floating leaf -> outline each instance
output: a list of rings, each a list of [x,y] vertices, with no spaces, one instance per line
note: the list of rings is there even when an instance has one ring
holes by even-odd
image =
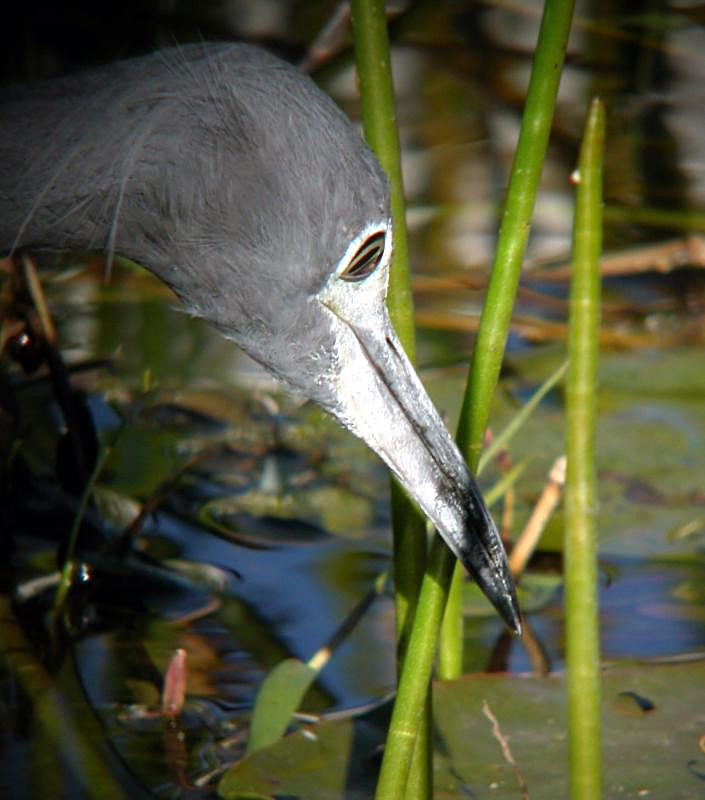
[[[266,676],[259,690],[253,711],[247,748],[248,753],[264,748],[274,743],[284,734],[293,714],[299,706],[306,692],[318,674],[316,670],[300,660],[291,658],[281,662]]]
[[[553,800],[567,796],[567,754],[565,724],[565,688],[562,674],[544,678],[481,674],[434,685],[434,728],[438,736],[434,761],[434,797],[476,797],[480,800],[515,800],[520,796],[513,770],[505,760],[482,709],[485,700],[496,718],[533,800]],[[674,665],[624,665],[604,671],[602,680],[603,746],[606,798],[646,796],[671,800],[694,800],[703,796],[703,782],[697,767],[705,762],[697,742],[705,727],[705,706],[702,701],[702,688],[705,684],[705,662]],[[282,738],[274,745],[245,757],[226,774],[219,786],[221,797],[236,798],[253,794],[293,795],[300,800],[337,800],[345,796],[372,796],[366,793],[375,778],[374,744],[368,735],[363,748],[357,743],[362,721],[327,721]],[[643,709],[630,697],[648,698],[649,710]],[[384,733],[382,724],[376,733],[381,744]]]
[[[346,787],[353,736],[353,723],[349,720],[334,722],[324,722],[311,729],[299,731],[278,741],[274,746],[262,749],[245,757],[225,774],[218,785],[218,794],[228,800],[264,795],[293,796],[301,800],[338,800],[346,796]]]

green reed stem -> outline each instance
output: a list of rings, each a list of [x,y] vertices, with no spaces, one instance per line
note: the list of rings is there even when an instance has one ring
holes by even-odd
[[[567,471],[565,494],[565,538],[564,553],[565,587],[566,672],[569,736],[569,780],[571,800],[597,800],[601,795],[600,705],[600,662],[597,596],[596,529],[596,479],[594,454],[600,288],[599,262],[602,231],[602,181],[605,120],[604,107],[598,99],[593,99],[589,110],[580,152],[573,236],[572,278],[570,291],[569,366],[566,390],[566,437]]]
[[[497,247],[483,307],[458,427],[457,440],[473,470],[478,463],[492,399],[502,363],[504,348],[520,274],[521,263],[530,231],[530,223],[549,136],[574,6],[573,0],[547,0],[544,9],[519,136],[498,237]]]
[[[439,680],[453,680],[461,675],[464,650],[464,623],[462,607],[462,587],[464,579],[464,571],[461,565],[456,561],[448,590],[440,628],[436,669],[436,675]]]
[[[388,177],[390,186],[390,202],[394,233],[394,251],[390,272],[387,304],[396,332],[410,359],[415,361],[415,335],[412,292],[408,260],[408,249],[404,194],[401,167],[399,141],[396,120],[386,20],[383,0],[354,0],[351,4],[353,37],[357,70],[360,86],[361,115],[365,137]]]
[[[394,251],[390,270],[387,303],[393,325],[411,361],[415,362],[415,338],[404,201],[398,134],[395,115],[393,90],[384,4],[381,0],[355,0],[351,3],[353,36],[360,86],[361,112],[365,137],[389,178],[394,241]],[[392,506],[395,554],[395,590],[397,597],[397,627],[400,640],[404,639],[406,620],[412,616],[425,561],[425,521],[394,480],[392,486]]]
[[[453,560],[446,558],[447,549],[441,538],[435,535],[431,546],[413,624],[411,630],[405,659],[403,663],[375,796],[376,800],[406,800],[407,777],[410,772],[417,732],[422,723],[440,626],[453,567]]]
[[[361,114],[366,139],[389,178],[394,241],[394,251],[390,270],[387,303],[391,321],[410,360],[415,363],[413,303],[409,268],[405,205],[386,21],[383,0],[351,0],[353,38],[357,70],[360,82]],[[394,551],[394,581],[397,637],[398,672],[402,669],[426,560],[426,525],[424,519],[396,482],[391,480],[391,493]],[[418,735],[413,736],[417,743],[413,767],[409,778],[407,798],[420,800],[431,795],[431,716],[430,695],[427,691],[420,704]]]
[[[533,61],[530,81],[493,263],[466,385],[456,439],[472,471],[476,470],[481,452],[484,433],[489,417],[490,406],[499,374],[521,269],[521,264],[530,230],[530,223],[549,136],[574,7],[574,0],[546,0]],[[457,565],[450,594],[458,593],[463,572]],[[443,629],[453,630],[458,626],[446,618]],[[457,677],[450,672],[445,678]]]
[[[498,377],[532,211],[540,173],[543,164],[573,10],[573,0],[547,0],[542,19],[518,144],[509,185],[505,210],[500,228],[497,251],[491,274],[472,361],[458,435],[458,439],[472,470],[477,466],[491,399]],[[455,560],[439,536],[435,536],[432,542],[417,609],[400,678],[376,794],[377,800],[402,800],[413,753],[415,734],[431,676],[437,640]]]

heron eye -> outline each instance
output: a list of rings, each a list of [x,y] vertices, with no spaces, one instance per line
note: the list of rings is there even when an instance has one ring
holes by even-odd
[[[384,251],[385,237],[385,231],[380,231],[368,237],[355,254],[346,268],[340,275],[342,279],[352,282],[361,281],[370,275],[377,267]]]

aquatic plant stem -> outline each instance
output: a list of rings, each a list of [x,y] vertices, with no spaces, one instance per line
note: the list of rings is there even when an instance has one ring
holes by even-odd
[[[473,469],[478,463],[490,406],[502,363],[504,348],[521,269],[521,263],[530,231],[530,223],[549,136],[574,6],[573,0],[547,0],[544,8],[524,111],[498,236],[497,247],[487,288],[458,426],[457,440]]]
[[[375,796],[376,800],[407,800],[407,777],[410,773],[416,735],[422,723],[433,663],[438,641],[438,634],[455,560],[447,558],[448,550],[440,536],[434,536],[430,549],[425,573],[423,578],[419,600],[409,638],[407,651],[400,677]]]
[[[75,551],[82,522],[96,483],[105,464],[112,451],[111,447],[104,445],[100,451],[92,472],[82,492],[77,510],[74,517],[71,529],[69,533],[64,560],[52,607],[52,614],[55,620],[59,617],[64,607],[73,578]]]
[[[390,317],[401,342],[411,362],[415,363],[415,338],[404,201],[398,135],[395,116],[393,90],[384,5],[380,0],[355,0],[351,4],[351,19],[360,89],[361,113],[366,140],[377,157],[389,178],[394,247],[390,270],[387,303]],[[398,485],[392,481],[392,506],[395,542],[395,590],[399,596],[397,603],[397,621],[398,633],[402,639],[410,608],[412,614],[425,560],[425,522]]]
[[[408,259],[408,249],[404,193],[401,168],[399,139],[396,121],[393,88],[384,3],[379,0],[354,0],[351,4],[351,18],[357,70],[360,87],[361,116],[366,141],[377,157],[389,180],[390,201],[394,238],[394,251],[389,277],[387,305],[395,330],[411,361],[415,362],[415,336],[412,293]]]
[[[456,563],[452,578],[448,590],[441,622],[436,668],[436,675],[439,680],[452,680],[462,675],[462,663],[464,650],[463,631],[462,588],[464,577],[464,572],[461,566]]]
[[[487,288],[463,399],[456,440],[471,469],[475,471],[479,462],[492,399],[502,364],[504,349],[521,270],[521,264],[530,230],[530,223],[548,142],[558,89],[574,8],[574,0],[546,0],[541,21],[517,146],[512,166],[493,264]],[[458,593],[462,569],[457,564],[451,594]],[[446,617],[442,626],[447,630],[456,630],[458,625]],[[448,672],[446,678],[457,677]]]
[[[568,462],[565,498],[565,533],[564,556],[565,586],[566,674],[569,736],[569,783],[571,800],[597,800],[601,795],[600,697],[600,664],[597,598],[596,529],[596,482],[594,452],[600,286],[599,264],[602,226],[602,181],[605,116],[602,103],[596,98],[589,108],[576,176],[577,186],[573,239],[573,273],[570,292],[569,365],[566,392],[566,449]]]
[[[510,180],[505,211],[500,228],[498,245],[474,351],[458,433],[460,446],[467,455],[470,468],[474,470],[477,466],[491,401],[500,368],[540,173],[545,154],[574,5],[572,0],[547,0],[543,14],[516,155]],[[432,542],[407,652],[400,678],[376,794],[378,800],[402,800],[414,747],[414,734],[430,679],[437,645],[437,632],[440,626],[455,560],[440,538],[436,535]]]
[[[351,20],[357,70],[360,84],[361,114],[366,139],[389,178],[394,247],[390,270],[387,303],[392,324],[411,362],[415,363],[415,341],[412,294],[409,267],[404,195],[385,12],[383,0],[351,0]],[[391,500],[394,548],[394,582],[397,642],[398,675],[403,668],[410,629],[417,605],[419,590],[425,566],[427,545],[425,520],[408,499],[396,481],[391,480]],[[431,796],[431,713],[428,683],[426,697],[420,700],[419,725],[415,732],[416,754],[408,783],[407,799]]]

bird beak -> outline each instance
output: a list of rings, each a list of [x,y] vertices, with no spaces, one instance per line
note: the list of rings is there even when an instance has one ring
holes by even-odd
[[[517,634],[521,633],[520,613],[513,582],[499,535],[478,488],[461,455],[424,389],[394,332],[385,312],[378,312],[371,322],[369,313],[356,315],[349,307],[343,314],[324,301],[323,305],[331,312],[336,341],[336,406],[329,409],[342,424],[365,441],[386,463],[404,488],[431,521],[452,551],[470,573],[508,626]]]

